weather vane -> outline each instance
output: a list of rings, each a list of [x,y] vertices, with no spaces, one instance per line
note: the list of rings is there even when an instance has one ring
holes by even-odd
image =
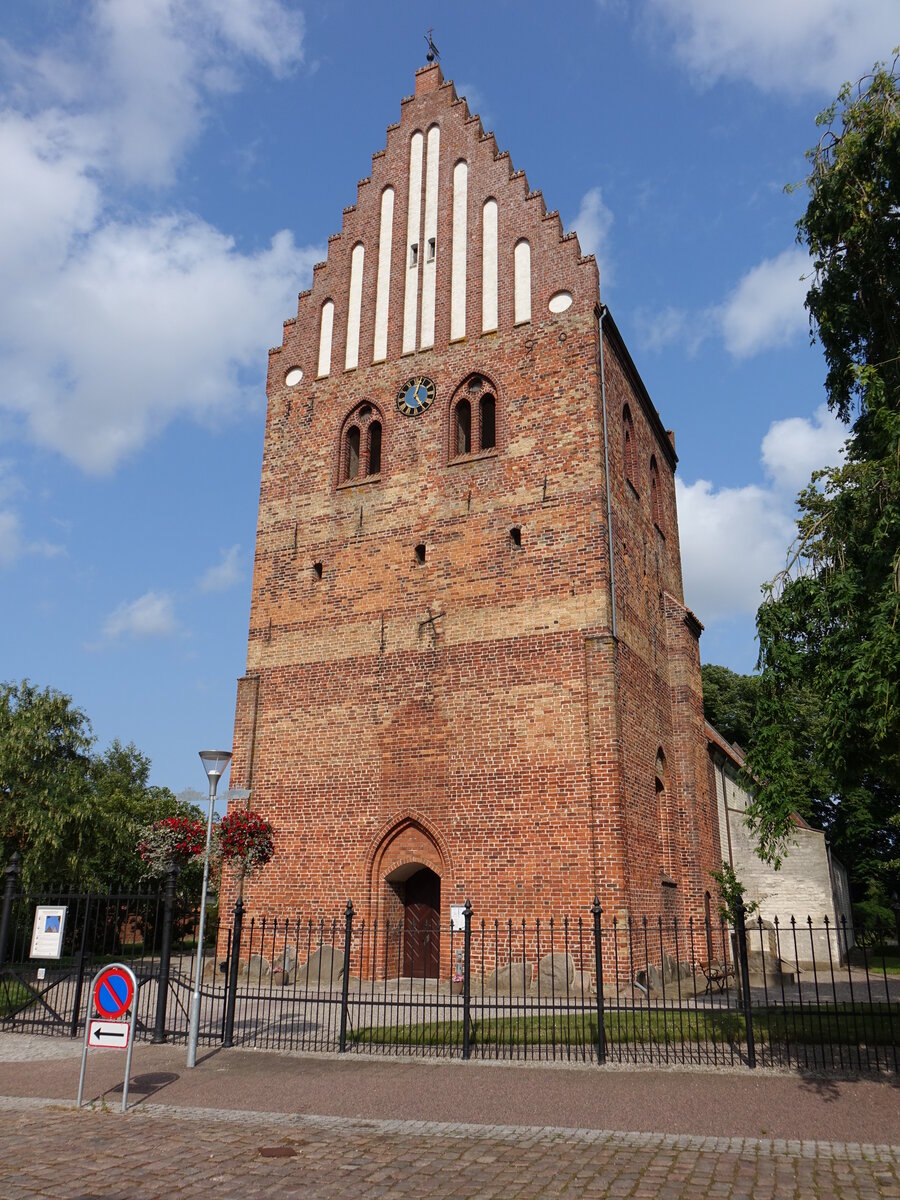
[[[433,26],[424,37],[428,45],[428,51],[426,57],[430,64],[436,60],[440,61],[440,55],[433,41]]]

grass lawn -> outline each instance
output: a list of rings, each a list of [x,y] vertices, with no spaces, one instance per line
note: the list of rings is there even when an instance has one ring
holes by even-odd
[[[0,1017],[6,1017],[17,1010],[32,998],[32,993],[18,981],[10,979],[2,979],[0,983]]]
[[[850,949],[849,958],[851,965],[858,967],[867,966],[870,976],[876,978],[883,974],[892,975],[900,975],[900,947],[891,943],[880,943],[864,949],[858,945]]]
[[[822,1042],[840,1044],[897,1045],[900,1041],[900,1012],[889,1010],[887,1005],[875,1005],[854,1011],[847,1005],[797,1008],[754,1008],[753,1027],[757,1042],[812,1044]],[[744,1016],[737,1011],[713,1012],[686,1010],[608,1010],[604,1016],[604,1029],[608,1044],[725,1043],[746,1041]],[[598,1039],[596,1014],[570,1014],[473,1019],[470,1037],[470,1045],[594,1045]],[[348,1036],[352,1043],[407,1046],[462,1046],[462,1021],[443,1021],[419,1025],[372,1026],[361,1029]]]

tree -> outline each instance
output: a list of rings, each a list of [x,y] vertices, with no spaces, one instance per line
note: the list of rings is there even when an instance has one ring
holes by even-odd
[[[90,789],[88,779],[93,738],[89,722],[83,712],[73,706],[71,698],[49,688],[42,691],[27,681],[0,684],[0,795],[2,799],[0,825],[4,862],[16,848],[23,856],[26,883],[34,878],[34,868],[39,862],[49,878],[65,881],[75,866],[82,839]]]
[[[886,862],[896,855],[897,832],[888,821],[900,802],[900,340],[900,93],[896,59],[853,86],[845,85],[835,104],[817,118],[823,135],[809,153],[808,206],[798,225],[798,239],[811,249],[814,276],[806,299],[812,338],[822,345],[828,369],[825,384],[829,407],[849,425],[844,464],[817,473],[798,499],[797,537],[785,569],[768,585],[758,615],[760,689],[747,766],[758,786],[750,814],[765,858],[778,861],[790,832],[790,813],[810,805],[808,765],[813,758],[821,765],[817,803],[844,849],[858,892],[873,878],[885,880]]]
[[[751,731],[756,710],[759,686],[759,676],[739,674],[721,665],[705,664],[701,667],[705,717],[728,741],[746,750],[751,740]]]
[[[141,866],[137,850],[137,829],[160,817],[177,814],[184,809],[169,790],[148,785],[150,761],[133,746],[114,741],[103,754],[95,754],[91,723],[69,697],[51,688],[40,689],[27,681],[0,684],[0,845],[4,864],[15,849],[22,853],[24,886],[54,882],[75,888],[103,888],[120,882],[133,883],[140,878]]]

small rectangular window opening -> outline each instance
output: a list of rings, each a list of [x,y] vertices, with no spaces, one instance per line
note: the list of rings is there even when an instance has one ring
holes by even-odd
[[[410,245],[409,266],[412,267],[417,266],[418,260],[418,243],[413,243]]]
[[[431,263],[435,261],[436,251],[436,238],[429,238],[427,242],[426,253],[426,262]]]
[[[313,569],[314,575],[317,580],[322,578],[323,574],[323,562],[315,562],[313,565]]]
[[[426,548],[424,544],[418,544],[415,548],[415,558],[417,563],[424,564],[426,556]]]
[[[512,527],[510,530],[510,536],[511,544],[515,547],[521,547],[521,531],[520,527]]]

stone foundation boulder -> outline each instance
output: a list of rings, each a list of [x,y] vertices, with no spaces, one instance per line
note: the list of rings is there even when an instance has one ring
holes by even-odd
[[[297,970],[296,983],[300,986],[310,988],[330,988],[340,983],[343,976],[343,953],[339,953],[332,945],[325,944],[312,953],[306,963]]]
[[[576,971],[570,994],[577,1000],[585,999],[596,994],[593,977],[592,973],[585,971]]]
[[[570,954],[563,952],[551,952],[541,958],[538,969],[537,985],[542,998],[558,997],[564,998],[571,993],[575,978],[575,962]]]
[[[484,995],[524,996],[528,994],[531,988],[534,975],[534,964],[525,960],[510,963],[485,976],[484,981]]]
[[[272,969],[270,962],[265,956],[258,954],[250,956],[247,966],[247,977],[249,985],[256,985],[267,984],[271,981]]]

